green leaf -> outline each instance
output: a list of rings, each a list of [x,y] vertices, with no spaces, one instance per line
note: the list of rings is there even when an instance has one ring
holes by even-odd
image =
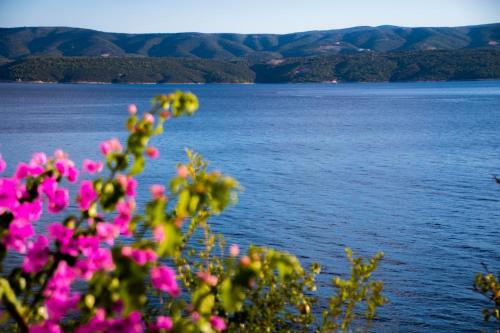
[[[134,162],[131,169],[130,170],[129,174],[132,176],[134,176],[142,172],[145,166],[145,160],[143,156],[141,155],[134,157]]]
[[[0,278],[0,299],[4,303],[8,303],[15,308],[16,312],[17,312],[21,315],[23,315],[25,311],[25,310],[22,305],[18,300],[15,293],[6,279],[2,278]]]
[[[139,132],[137,132],[129,136],[127,143],[129,151],[135,156],[139,156],[143,153],[147,143],[144,142],[143,135]]]
[[[200,198],[198,195],[194,194],[195,195],[191,196],[189,203],[189,212],[192,214],[194,214],[196,211],[198,207],[199,201],[200,203]]]
[[[107,155],[106,162],[109,169],[114,169],[118,171],[120,171],[125,170],[128,166],[128,155],[121,153],[110,153]]]
[[[147,204],[146,209],[146,213],[148,217],[148,223],[153,226],[155,226],[165,222],[166,218],[165,211],[166,201],[164,200],[157,200]]]
[[[160,244],[157,252],[160,257],[173,256],[182,244],[182,235],[179,229],[171,223],[166,223],[162,225],[164,232],[165,238]]]
[[[202,284],[193,292],[192,299],[193,304],[200,314],[209,314],[211,313],[215,303],[215,296],[211,292],[210,287],[204,284]]]
[[[182,217],[186,217],[189,215],[188,212],[188,207],[190,200],[190,192],[188,189],[184,189],[180,193],[176,207],[176,212],[178,216]]]
[[[220,286],[220,295],[223,307],[225,311],[230,313],[238,311],[242,308],[245,298],[245,294],[242,287],[239,285],[231,283],[233,282],[228,278],[224,280]]]
[[[198,100],[194,94],[190,93],[185,93],[178,91],[176,91],[173,96],[174,98],[171,104],[172,114],[175,118],[186,114],[190,116],[197,110],[199,104]]]

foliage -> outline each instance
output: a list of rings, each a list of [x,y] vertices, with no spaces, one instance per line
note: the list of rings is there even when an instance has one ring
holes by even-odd
[[[486,273],[477,273],[474,282],[474,290],[483,295],[492,303],[490,308],[484,308],[483,311],[484,320],[488,321],[492,318],[497,320],[500,324],[500,271],[497,277],[491,272],[490,272],[485,264],[483,264]],[[500,179],[494,175],[494,179],[498,185],[500,183]]]
[[[211,171],[200,155],[187,150],[188,162],[177,165],[177,175],[170,180],[168,194],[164,185],[151,185],[151,199],[143,209],[136,209],[135,200],[137,182],[134,177],[142,172],[147,159],[156,159],[160,152],[150,144],[151,137],[163,134],[163,124],[169,119],[193,114],[199,105],[196,97],[190,93],[177,92],[154,97],[152,110],[139,117],[136,106],[131,105],[126,126],[130,134],[124,147],[117,138],[106,141],[99,146],[106,161],[84,160],[82,174],[65,152],[59,150],[51,157],[37,152],[28,163],[19,163],[11,177],[0,178],[0,270],[0,300],[4,311],[3,324],[21,332],[170,332],[289,332],[293,331],[344,332],[364,317],[368,326],[383,303],[382,282],[369,280],[383,254],[378,254],[366,262],[346,251],[353,270],[349,279],[334,278],[333,285],[336,291],[321,315],[314,277],[321,272],[319,264],[314,264],[309,271],[304,269],[296,257],[287,253],[264,247],[250,246],[244,255],[235,243],[228,248],[222,236],[212,233],[209,222],[210,217],[219,214],[236,201],[240,186],[236,180],[217,171]],[[66,182],[76,183],[81,175],[76,202],[79,211],[71,212],[69,190],[62,185]],[[6,260],[22,258],[20,266],[4,272]],[[38,224],[42,214],[48,214],[54,222],[46,227]],[[6,162],[0,157],[0,173],[6,168]]]
[[[345,82],[384,82],[415,81],[436,81],[486,79],[500,79],[500,52],[492,50],[435,50],[433,51],[394,52],[383,53],[363,52],[350,55],[340,55],[325,57],[297,58],[287,59],[279,64],[257,64],[252,67],[256,74],[256,82],[267,82],[271,83],[288,82],[328,82],[334,80]]]
[[[211,60],[163,58],[141,58],[137,57],[119,58],[85,57],[67,57],[63,58],[49,57],[35,57],[17,61],[6,64],[0,68],[0,78],[10,80],[57,82],[96,82],[119,83],[200,83],[213,82],[242,83],[254,81],[255,74],[244,64]]]
[[[484,295],[489,300],[492,302],[492,308],[490,309],[487,308],[483,309],[483,315],[486,322],[491,318],[493,318],[500,321],[500,273],[497,277],[486,269],[486,273],[477,273],[475,278],[474,285],[474,289],[478,292]]]
[[[330,299],[330,309],[324,311],[323,318],[326,328],[330,331],[338,331],[345,332],[354,319],[355,315],[355,306],[359,303],[365,301],[367,305],[366,314],[366,319],[370,322],[374,317],[376,312],[376,308],[383,305],[385,300],[382,295],[383,283],[380,281],[375,281],[367,282],[376,268],[379,260],[384,256],[381,252],[372,258],[365,264],[361,258],[354,258],[351,250],[346,248],[346,253],[352,267],[351,278],[345,281],[338,277],[333,280],[334,285],[337,289],[337,294]]]
[[[208,82],[245,83],[330,82],[334,80],[344,82],[417,81],[433,81],[487,79],[500,79],[500,52],[493,50],[455,50],[441,51],[426,51],[381,53],[359,52],[354,54],[314,57],[291,58],[278,61],[252,64],[246,61],[224,61],[197,59],[118,57],[120,58],[78,57],[66,57],[58,58],[40,57],[24,59],[0,65],[0,79],[9,80],[59,82],[104,82],[115,83],[138,82],[171,83],[201,83]]]

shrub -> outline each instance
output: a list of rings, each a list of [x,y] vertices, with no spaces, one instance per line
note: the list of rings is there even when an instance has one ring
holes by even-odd
[[[316,295],[315,276],[320,273],[319,263],[305,271],[295,256],[269,248],[250,246],[244,255],[236,244],[227,247],[223,238],[211,231],[209,219],[235,203],[240,186],[236,180],[217,171],[209,171],[207,163],[196,153],[187,150],[188,162],[177,166],[177,175],[170,180],[168,190],[161,184],[151,186],[151,199],[143,209],[136,209],[135,198],[137,183],[135,176],[142,172],[147,159],[156,159],[160,152],[150,144],[150,138],[162,134],[165,120],[193,114],[199,105],[196,97],[190,93],[177,92],[154,97],[152,110],[139,116],[134,105],[129,106],[129,116],[126,125],[130,135],[124,145],[117,139],[106,140],[100,146],[105,162],[85,160],[81,169],[85,175],[79,182],[76,200],[78,212],[69,212],[70,194],[64,183],[77,183],[81,173],[65,152],[58,150],[50,157],[37,152],[28,163],[19,163],[12,176],[0,178],[0,298],[4,313],[3,325],[22,332],[183,332],[287,332],[291,331],[344,332],[363,318],[368,326],[374,317],[378,306],[383,305],[382,282],[369,280],[383,254],[378,254],[367,262],[353,256],[350,250],[346,250],[352,269],[351,275],[346,281],[338,277],[332,281],[336,292],[322,311]],[[20,255],[23,263],[4,273],[6,258]],[[36,228],[43,231],[37,234],[34,227],[44,213],[59,221]],[[6,164],[0,155],[0,172],[4,171]]]
[[[500,273],[497,279],[494,274],[488,271],[488,270],[485,266],[486,273],[477,273],[475,278],[474,285],[474,290],[484,295],[491,303],[491,309],[485,307],[483,310],[484,321],[488,321],[492,318],[500,322]]]

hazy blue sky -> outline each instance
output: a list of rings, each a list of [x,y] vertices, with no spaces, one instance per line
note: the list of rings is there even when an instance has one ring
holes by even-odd
[[[259,32],[282,33],[298,31],[340,28],[361,25],[381,25],[385,24],[409,26],[453,26],[500,22],[500,0],[302,0],[173,0],[0,0],[0,27],[27,26],[63,26],[82,27],[115,32],[178,32],[189,31],[212,32]]]

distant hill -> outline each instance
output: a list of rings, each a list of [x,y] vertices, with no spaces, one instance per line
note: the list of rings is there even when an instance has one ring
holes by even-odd
[[[490,50],[445,50],[369,53],[361,53],[354,55],[338,55],[321,57],[293,58],[287,59],[275,64],[270,63],[256,64],[250,67],[256,74],[256,82],[265,83],[280,83],[291,82],[295,83],[312,82],[328,82],[333,80],[343,82],[390,82],[413,81],[439,81],[462,80],[491,79],[500,79],[500,51]]]
[[[32,57],[0,65],[0,80],[13,81],[73,82],[137,83],[205,83],[209,82],[230,83],[249,83],[255,81],[255,74],[245,63],[233,63],[216,60],[196,59],[158,58],[120,57],[113,58],[91,57]]]
[[[490,79],[500,79],[500,51],[492,50],[441,50],[374,53],[361,53],[346,55],[289,58],[284,60],[253,64],[243,60],[234,62],[217,60],[149,57],[32,57],[0,64],[0,80],[13,81],[80,82],[84,81],[118,83],[139,82],[170,83],[245,83],[330,82],[334,81],[347,82],[414,81],[431,81]]]
[[[78,28],[56,27],[36,27],[0,28],[0,62],[6,59],[18,59],[22,57],[35,56],[146,57],[175,57],[223,60],[245,59],[251,62],[259,62],[281,58],[354,54],[362,52],[416,51],[431,50],[480,49],[491,49],[500,50],[500,23],[484,25],[443,28],[412,28],[392,26],[362,27],[322,31],[314,31],[284,34],[187,33],[126,34],[122,33],[110,33]]]

